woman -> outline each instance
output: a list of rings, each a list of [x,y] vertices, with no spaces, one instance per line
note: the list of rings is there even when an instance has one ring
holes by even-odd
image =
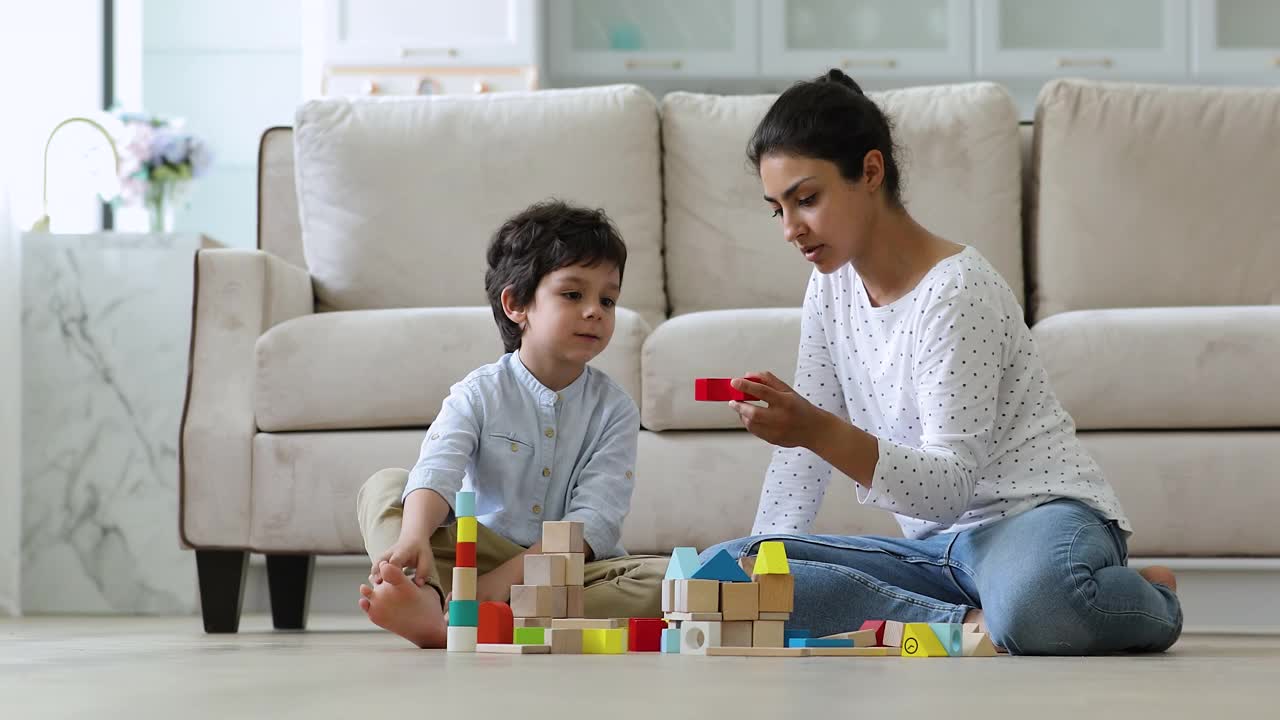
[[[1057,403],[1017,298],[980,252],[933,234],[915,221],[901,203],[899,174],[889,123],[882,112],[845,73],[833,70],[815,81],[798,83],[780,96],[755,131],[748,153],[787,241],[815,266],[806,294],[794,390],[767,371],[732,381],[734,387],[761,399],[764,404],[732,403],[748,431],[778,447],[768,469],[752,537],[723,544],[735,556],[748,559],[763,540],[784,540],[796,583],[795,625],[819,635],[857,628],[866,618],[919,622],[981,622],[997,644],[1016,654],[1087,654],[1117,651],[1162,651],[1177,641],[1183,621],[1174,576],[1167,568],[1129,569],[1125,564],[1130,526],[1112,489],[1076,437],[1073,420]],[[855,482],[858,501],[895,513],[905,538],[807,535],[833,467]]]

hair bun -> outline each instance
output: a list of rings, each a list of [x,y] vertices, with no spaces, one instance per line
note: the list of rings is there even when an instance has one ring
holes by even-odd
[[[836,68],[832,68],[824,75],[817,79],[820,82],[825,82],[838,84],[848,88],[860,94],[864,94],[862,88],[850,77],[840,69]]]

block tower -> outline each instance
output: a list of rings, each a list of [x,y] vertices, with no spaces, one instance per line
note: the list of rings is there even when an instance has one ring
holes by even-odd
[[[446,649],[450,652],[475,652],[478,639],[479,609],[476,593],[477,574],[476,563],[477,520],[475,514],[475,494],[471,491],[460,491],[455,495],[456,539],[455,565],[452,576],[452,598],[449,604],[449,623]]]
[[[526,554],[524,558],[524,584],[512,586],[510,603],[514,618],[514,640],[517,645],[545,646],[552,654],[571,654],[589,652],[599,638],[594,635],[588,637],[585,630],[586,623],[580,621],[584,614],[584,587],[585,545],[583,535],[584,523],[573,521],[548,521],[543,523],[541,552]]]

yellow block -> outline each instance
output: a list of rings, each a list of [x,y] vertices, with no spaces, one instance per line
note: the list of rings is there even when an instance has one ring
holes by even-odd
[[[779,541],[767,541],[761,543],[753,571],[754,575],[783,575],[790,574],[789,566],[786,555],[784,544]]]
[[[472,543],[477,542],[477,530],[478,526],[476,517],[461,517],[457,519],[457,542],[462,543],[467,542]]]
[[[947,657],[948,653],[939,640],[928,623],[907,623],[904,629],[901,650],[901,657]]]
[[[623,628],[615,629],[583,629],[582,634],[582,654],[622,654],[626,652],[627,646],[627,629]]]

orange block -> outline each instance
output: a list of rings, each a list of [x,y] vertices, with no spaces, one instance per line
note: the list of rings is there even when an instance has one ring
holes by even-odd
[[[490,644],[509,644],[513,643],[514,623],[513,613],[509,605],[500,602],[488,601],[480,604],[478,613],[479,619],[478,642]]]

